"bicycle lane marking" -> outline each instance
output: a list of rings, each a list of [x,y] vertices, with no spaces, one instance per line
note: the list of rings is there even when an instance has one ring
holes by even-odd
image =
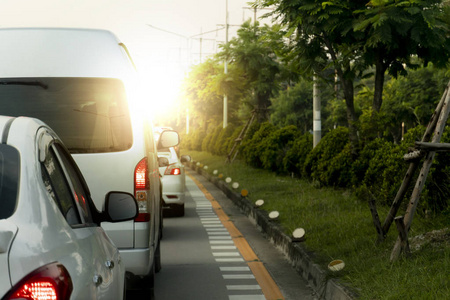
[[[195,183],[205,196],[210,202],[216,214],[223,225],[228,231],[235,245],[241,254],[244,260],[251,270],[261,288],[264,295],[268,300],[274,300],[285,299],[279,288],[267,270],[252,249],[245,238],[235,226],[226,213],[225,213],[220,205],[203,185],[203,184],[190,174],[190,172],[185,172]]]

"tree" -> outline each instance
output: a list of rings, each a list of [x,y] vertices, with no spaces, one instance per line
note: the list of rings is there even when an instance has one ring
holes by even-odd
[[[355,11],[354,32],[363,32],[366,37],[363,47],[363,55],[367,65],[375,65],[375,83],[373,103],[372,107],[374,112],[380,112],[382,101],[384,78],[386,71],[396,78],[399,74],[406,75],[406,67],[412,68],[418,66],[417,58],[422,59],[425,64],[431,62],[438,67],[442,67],[447,64],[450,56],[450,30],[446,18],[446,9],[442,4],[442,0],[413,0],[405,1],[383,0],[372,0],[366,4],[364,8]]]
[[[278,89],[278,81],[281,70],[281,65],[276,51],[282,51],[283,47],[282,32],[279,25],[274,25],[274,27],[264,26],[260,27],[257,22],[254,26],[248,21],[241,26],[237,33],[237,37],[233,38],[228,44],[223,46],[223,51],[219,53],[219,57],[230,60],[230,64],[243,71],[245,80],[247,81],[253,96],[253,105],[257,112],[258,120],[261,122],[268,120],[268,109],[271,105],[270,98]]]
[[[354,80],[363,69],[363,62],[360,51],[365,33],[353,31],[353,12],[366,4],[366,0],[347,1],[343,0],[333,1],[299,0],[257,0],[254,5],[264,7],[276,7],[272,13],[287,29],[291,35],[290,44],[290,54],[288,58],[295,61],[294,66],[305,76],[310,78],[315,74],[320,75],[325,70],[331,68],[335,70],[339,78],[346,106],[347,119],[349,130],[349,138],[355,152],[358,144],[357,129],[356,125],[357,121],[354,104]]]

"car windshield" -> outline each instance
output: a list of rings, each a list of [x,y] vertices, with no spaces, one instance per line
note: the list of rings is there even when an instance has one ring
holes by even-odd
[[[15,209],[16,205],[18,188],[19,172],[19,165],[20,167],[19,159],[19,155],[18,151],[14,148],[8,145],[0,144],[0,219],[5,219],[11,216]]]
[[[50,126],[60,137],[72,153],[88,153],[121,151],[129,149],[132,144],[131,122],[128,110],[124,86],[120,80],[107,78],[46,78],[16,78],[0,79],[0,110],[3,115],[16,116],[28,116],[40,119]]]

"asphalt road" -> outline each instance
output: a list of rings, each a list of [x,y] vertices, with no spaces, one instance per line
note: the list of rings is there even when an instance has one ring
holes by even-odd
[[[184,217],[172,217],[168,216],[164,218],[164,234],[161,246],[162,270],[156,275],[154,295],[139,296],[140,299],[170,300],[174,299],[191,300],[213,300],[217,299],[230,300],[296,299],[317,299],[306,283],[294,270],[284,256],[267,241],[257,229],[233,204],[219,189],[196,173],[190,171],[186,178],[187,190]],[[127,299],[137,298],[135,294],[128,294]]]

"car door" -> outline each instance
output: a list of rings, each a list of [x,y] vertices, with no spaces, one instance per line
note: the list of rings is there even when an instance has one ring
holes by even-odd
[[[71,274],[71,277],[79,275],[79,278],[73,278],[75,288],[73,292],[78,292],[77,298],[87,297],[94,299],[117,299],[122,297],[124,293],[124,276],[118,250],[101,228],[94,222],[95,208],[90,198],[89,191],[82,176],[70,155],[60,143],[53,142],[48,145],[44,166],[44,181],[48,184],[47,189],[51,190],[51,194],[57,195],[54,199],[60,208],[68,223],[72,228],[77,240],[75,242],[77,249],[77,254],[83,262],[83,268],[77,275]]]

